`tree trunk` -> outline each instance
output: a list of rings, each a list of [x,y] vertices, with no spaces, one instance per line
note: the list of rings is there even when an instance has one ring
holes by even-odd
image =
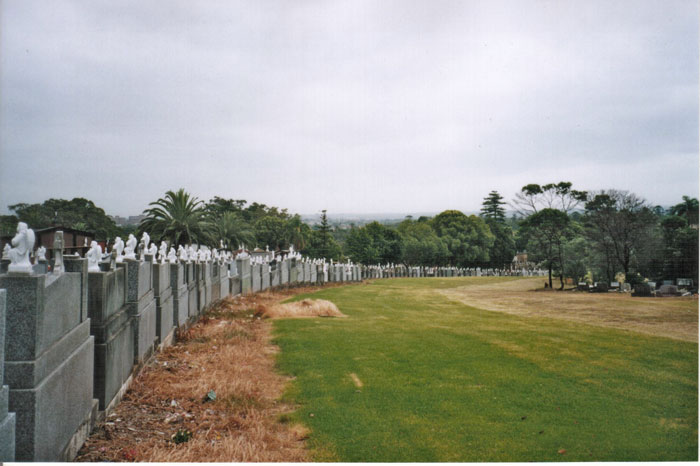
[[[550,260],[548,270],[549,288],[552,289],[552,264]]]

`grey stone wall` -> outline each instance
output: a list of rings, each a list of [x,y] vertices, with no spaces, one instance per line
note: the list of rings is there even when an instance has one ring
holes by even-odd
[[[7,290],[5,346],[5,381],[10,387],[9,410],[16,413],[16,433],[15,454],[18,461],[61,461],[70,459],[70,445],[83,442],[73,438],[87,435],[97,409],[97,401],[93,397],[94,339],[90,334],[90,321],[81,319],[82,303],[87,301],[87,287],[83,288],[83,274],[70,272],[57,275],[19,276],[0,275],[0,287]]]

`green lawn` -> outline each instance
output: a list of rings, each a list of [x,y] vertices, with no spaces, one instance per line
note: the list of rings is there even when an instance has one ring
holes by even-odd
[[[447,299],[435,289],[510,278],[476,278],[378,280],[369,284],[326,289],[307,296],[332,300],[349,317],[281,320],[275,322],[275,341],[282,349],[277,363],[281,371],[296,377],[285,396],[301,406],[292,417],[311,428],[309,443],[316,461],[460,461],[557,461],[698,460],[698,344],[551,319],[526,318],[476,309]],[[359,389],[349,374],[355,374],[364,385]]]

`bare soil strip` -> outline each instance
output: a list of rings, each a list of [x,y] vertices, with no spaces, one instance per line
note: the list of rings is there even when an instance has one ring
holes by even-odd
[[[629,330],[642,333],[698,343],[698,297],[648,298],[632,298],[629,293],[588,293],[572,291],[543,291],[544,278],[535,278],[461,287],[439,290],[442,294],[449,298],[477,308],[528,317],[539,317],[554,318],[600,326]]]
[[[309,432],[302,426],[289,423],[287,414],[296,408],[279,400],[288,380],[274,371],[274,356],[279,349],[270,343],[271,323],[261,318],[262,311],[295,294],[310,291],[316,288],[296,288],[291,290],[259,293],[253,296],[229,298],[218,303],[196,324],[180,335],[178,342],[155,356],[138,376],[121,402],[103,423],[98,425],[79,453],[75,461],[224,462],[296,462],[309,460],[304,442]]]

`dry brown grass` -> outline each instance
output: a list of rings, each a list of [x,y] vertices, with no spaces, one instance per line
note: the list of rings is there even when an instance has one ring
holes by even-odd
[[[224,462],[296,462],[308,460],[304,444],[309,432],[302,426],[283,422],[295,407],[280,401],[287,379],[274,371],[274,355],[278,350],[270,341],[271,323],[260,318],[260,308],[275,308],[274,304],[296,293],[310,291],[309,287],[277,292],[264,292],[253,296],[223,300],[195,325],[185,332],[180,332],[180,341],[155,356],[136,379],[122,401],[103,423],[97,427],[80,452],[77,461]],[[188,442],[175,444],[170,437],[181,430],[189,430],[193,436]],[[216,401],[203,401],[210,390],[215,390]]]
[[[346,317],[337,307],[335,304],[329,301],[320,299],[302,299],[304,300],[289,303],[279,304],[275,304],[271,306],[261,306],[258,308],[264,318],[295,318],[318,317]]]
[[[698,342],[698,297],[650,298],[632,298],[629,293],[588,293],[569,291],[543,291],[543,278],[534,278],[439,290],[446,296],[477,308],[523,316],[555,318],[595,325],[630,330],[648,334],[694,342]]]

